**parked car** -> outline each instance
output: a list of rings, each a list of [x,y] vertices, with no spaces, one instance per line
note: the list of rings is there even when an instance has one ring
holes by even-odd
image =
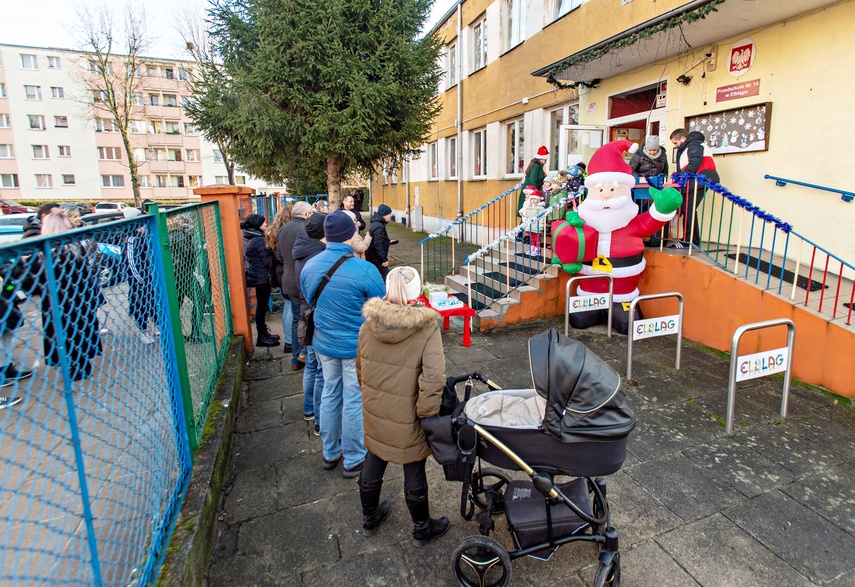
[[[33,214],[29,213],[11,213],[0,216],[0,244],[7,244],[16,242],[22,239],[24,230],[23,227],[26,221]]]
[[[101,287],[106,288],[112,287],[126,281],[128,274],[127,264],[124,258],[125,236],[119,232],[115,234],[114,240],[109,239],[112,231],[100,236],[93,253],[89,258],[89,262],[97,270]],[[108,211],[98,211],[94,213],[82,215],[81,219],[87,227],[124,219],[124,214],[116,209]]]
[[[112,210],[116,211],[120,211],[128,207],[124,202],[101,202],[96,204],[94,208],[95,212],[104,212]]]
[[[81,215],[81,220],[87,225],[95,225],[124,219],[124,214],[120,211],[114,209],[112,210],[102,210],[104,209],[91,213]]]
[[[69,213],[74,210],[77,210],[80,215],[92,214],[95,210],[91,204],[80,202],[63,202],[59,204],[63,210],[67,213]]]
[[[22,205],[12,200],[0,199],[0,210],[4,214],[26,213],[31,214],[37,212],[36,208]]]

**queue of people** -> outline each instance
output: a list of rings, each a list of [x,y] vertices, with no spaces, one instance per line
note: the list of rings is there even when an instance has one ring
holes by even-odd
[[[313,424],[322,444],[321,468],[329,472],[340,467],[344,478],[358,478],[364,534],[371,535],[392,510],[389,500],[380,501],[384,474],[388,462],[404,466],[405,502],[413,522],[412,542],[418,547],[448,531],[448,518],[431,518],[425,464],[430,453],[418,420],[438,413],[445,381],[445,364],[437,314],[414,301],[421,294],[417,271],[411,268],[389,269],[389,247],[397,241],[390,240],[385,225],[391,220],[392,210],[386,205],[379,206],[367,227],[349,195],[340,209],[328,214],[329,206],[297,202],[288,207],[289,222],[277,216],[270,228],[252,214],[244,220],[248,285],[264,288],[262,277],[254,275],[257,268],[265,263],[287,298],[293,317],[285,326],[291,329],[291,369],[303,372],[303,418]],[[298,322],[311,310],[315,330],[310,340],[298,338]],[[255,314],[259,338],[266,332],[266,323]],[[388,416],[390,405],[395,406],[393,419]],[[259,250],[259,242],[266,243],[267,252]]]

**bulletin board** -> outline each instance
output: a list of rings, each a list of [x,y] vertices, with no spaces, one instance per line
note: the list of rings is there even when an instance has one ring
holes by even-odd
[[[689,132],[696,131],[703,133],[713,154],[727,154],[766,151],[768,148],[772,103],[768,102],[759,104],[698,115],[685,118],[685,127]]]

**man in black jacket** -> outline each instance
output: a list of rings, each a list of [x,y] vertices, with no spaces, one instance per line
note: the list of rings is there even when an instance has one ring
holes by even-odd
[[[299,201],[293,205],[291,222],[282,226],[277,233],[277,247],[279,256],[282,261],[282,276],[281,289],[283,296],[287,298],[291,305],[292,311],[292,353],[291,368],[294,372],[304,368],[306,359],[297,338],[297,325],[301,316],[300,309],[301,298],[299,282],[296,276],[293,254],[294,244],[299,234],[306,234],[305,221],[314,213],[313,207],[305,201]]]
[[[358,224],[358,229],[360,232],[366,228],[366,224],[361,215],[359,209],[355,205],[355,201],[353,195],[347,195],[342,199],[342,203],[341,208],[343,210],[352,212],[356,215],[356,219]]]
[[[396,240],[390,240],[387,233],[386,224],[391,220],[392,212],[391,208],[387,205],[381,204],[378,208],[376,213],[371,217],[371,223],[369,229],[369,233],[372,237],[372,241],[365,254],[367,260],[377,267],[384,281],[389,271],[388,252],[390,245],[397,244]]]
[[[689,132],[679,127],[671,133],[670,138],[677,151],[676,156],[676,167],[680,173],[692,173],[702,175],[717,184],[720,180],[710,147],[706,144],[704,135],[697,131]],[[684,229],[683,240],[670,245],[671,248],[685,248],[688,244],[686,237],[691,233],[691,244],[700,247],[700,232],[696,217],[696,212],[700,205],[705,194],[706,188],[697,185],[696,181],[689,181],[685,187],[683,203],[679,212]]]

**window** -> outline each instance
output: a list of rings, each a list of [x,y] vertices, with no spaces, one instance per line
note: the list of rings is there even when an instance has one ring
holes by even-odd
[[[186,149],[186,161],[191,162],[196,162],[200,161],[200,151],[197,149]]]
[[[144,121],[135,120],[131,120],[129,123],[129,132],[133,134],[145,134],[146,130],[146,126]]]
[[[10,119],[9,114],[5,113],[0,113],[0,128],[10,128]]]
[[[486,66],[487,58],[487,44],[486,19],[482,19],[472,27],[472,72],[476,71]]]
[[[457,76],[457,45],[456,43],[449,46],[447,56],[447,72],[446,70],[447,87],[450,88],[458,83]]]
[[[150,120],[149,123],[149,133],[158,134],[162,132],[162,122],[157,120]]]
[[[14,152],[12,144],[0,144],[0,158],[7,159],[14,158]]]
[[[68,117],[63,115],[58,115],[54,117],[55,119],[55,128],[69,128]]]
[[[142,66],[137,66],[134,72],[134,77],[137,78],[141,78],[142,76]]]
[[[506,0],[504,3],[504,29],[505,41],[504,46],[505,50],[511,49],[525,40],[525,0]]]
[[[184,188],[185,184],[184,177],[182,176],[170,176],[169,178],[171,187],[175,187]]]
[[[156,148],[152,150],[150,150],[151,160],[156,161],[166,161],[166,153],[165,149],[160,148]]]
[[[227,185],[229,183],[228,180],[227,176],[215,176],[215,184]]]
[[[62,87],[51,87],[51,90],[52,98],[57,99],[64,99],[64,88]]]
[[[28,115],[29,128],[35,130],[46,130],[44,116],[40,115]]]
[[[158,187],[167,187],[167,179],[168,179],[166,175],[155,175],[155,186]]]
[[[196,136],[198,135],[198,131],[193,124],[189,123],[184,123],[184,126],[185,130],[184,134],[188,136]]]
[[[223,162],[223,156],[222,152],[218,149],[214,149],[213,152],[213,156],[214,162]]]
[[[525,139],[523,118],[505,123],[505,146],[506,164],[505,173],[508,175],[523,174],[525,170],[524,139]]]
[[[0,174],[0,188],[19,188],[18,178],[17,174]]]
[[[166,134],[176,135],[180,135],[180,127],[178,122],[172,121],[167,121],[165,124],[165,130]]]
[[[391,182],[393,185],[398,183],[398,170],[397,166],[393,166],[391,172]]]
[[[107,90],[93,90],[93,103],[106,102],[110,99]]]
[[[182,81],[190,81],[190,74],[188,70],[179,67],[178,72],[178,79]]]
[[[114,120],[100,119],[96,119],[95,124],[96,132],[118,132],[118,126]]]
[[[172,68],[164,68],[164,77],[166,77],[166,79],[174,79],[174,69]]]
[[[178,107],[177,96],[173,94],[163,94],[163,105],[169,107]]]
[[[25,85],[25,99],[30,100],[42,100],[41,86],[29,85]]]
[[[98,63],[94,61],[89,61],[89,69],[90,73],[102,75],[103,71],[102,66]],[[113,71],[112,64],[107,64],[107,74],[112,77]]]
[[[66,145],[62,145],[58,146],[59,157],[71,157],[71,147]]]
[[[132,96],[132,101],[134,106],[145,106],[144,98],[142,93],[133,93]]]
[[[140,188],[151,188],[150,177],[151,176],[145,175],[140,175],[138,179],[139,179],[139,184]]]
[[[245,185],[246,183],[246,177],[243,175],[236,175],[235,178],[235,183],[238,185]]]
[[[146,149],[141,147],[133,148],[134,159],[137,163],[141,163],[146,161]]]
[[[152,106],[159,106],[160,104],[160,96],[157,94],[150,94],[149,97],[149,104]]]
[[[486,177],[487,173],[486,151],[487,153],[486,129],[484,128],[473,132],[473,143],[472,147],[473,159],[473,176],[480,178]]]
[[[102,187],[109,188],[122,188],[125,187],[124,176],[120,175],[102,175],[101,178],[102,183]]]
[[[579,104],[571,104],[550,112],[550,156],[545,170],[554,170],[564,167],[565,164],[560,163],[557,158],[559,151],[560,127],[565,124],[579,124]]]
[[[36,55],[26,54],[21,54],[21,64],[22,69],[31,70],[38,70],[38,61]]]
[[[449,179],[457,179],[458,176],[457,171],[457,137],[448,138],[448,164],[447,166]]]
[[[438,179],[438,170],[437,147],[437,142],[427,144],[427,157],[429,168],[429,172],[428,176],[430,180],[434,180]]]
[[[48,56],[48,69],[61,69],[61,62],[60,57],[56,56]]]
[[[6,92],[6,88],[5,83],[0,83],[0,98],[5,98],[7,97]]]
[[[121,147],[99,147],[98,150],[100,160],[121,160]]]
[[[49,174],[35,174],[36,184],[36,188],[53,188],[52,181],[52,176]]]
[[[182,161],[182,154],[181,149],[168,149],[167,154],[167,161]]]
[[[574,9],[580,6],[584,0],[553,0],[553,11],[552,15],[553,19],[557,19]]]
[[[193,188],[201,187],[202,176],[192,175],[188,177],[188,187]]]
[[[44,145],[32,145],[33,153],[33,159],[49,159],[49,155],[48,146]]]
[[[62,174],[62,185],[67,186],[71,186],[76,185],[75,175],[71,174]]]

